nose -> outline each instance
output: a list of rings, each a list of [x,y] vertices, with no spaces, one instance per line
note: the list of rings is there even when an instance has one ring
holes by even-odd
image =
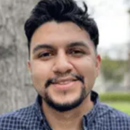
[[[71,63],[70,63],[66,54],[64,53],[66,52],[59,52],[57,55],[53,68],[53,72],[56,74],[61,74],[70,73],[71,72],[73,67]]]

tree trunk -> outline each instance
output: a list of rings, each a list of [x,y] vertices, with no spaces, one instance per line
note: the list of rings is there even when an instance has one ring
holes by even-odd
[[[24,23],[29,15],[30,15],[30,12],[33,7],[38,1],[36,0],[0,0],[0,114],[20,108],[28,105],[35,101],[36,93],[32,85],[29,74],[28,73],[26,65],[26,62],[28,58],[27,41],[24,32]]]

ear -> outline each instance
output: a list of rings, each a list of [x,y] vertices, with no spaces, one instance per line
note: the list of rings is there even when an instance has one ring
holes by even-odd
[[[96,69],[97,75],[95,76],[98,76],[100,72],[101,62],[101,56],[98,54],[97,53],[96,60]]]
[[[31,71],[31,64],[29,59],[27,62],[27,67],[29,71],[30,73]]]

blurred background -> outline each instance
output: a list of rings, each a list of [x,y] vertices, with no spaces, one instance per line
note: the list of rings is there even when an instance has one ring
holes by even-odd
[[[100,94],[100,100],[118,109],[130,114],[130,0],[85,0],[88,6],[89,13],[96,21],[98,25],[100,34],[100,43],[98,49],[98,53],[100,53],[102,58],[102,64],[100,76],[98,78],[95,85],[94,90]],[[33,87],[26,65],[28,58],[27,41],[24,32],[24,23],[30,14],[30,12],[34,6],[40,0],[0,0],[0,114],[21,108],[33,103],[37,95]],[[82,6],[81,0],[77,0],[79,6]]]

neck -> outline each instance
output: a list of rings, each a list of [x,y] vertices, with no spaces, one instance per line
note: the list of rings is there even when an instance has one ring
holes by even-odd
[[[88,95],[88,97],[76,108],[75,108],[72,110],[64,112],[59,112],[50,107],[43,101],[42,106],[42,110],[44,111],[44,115],[45,115],[48,122],[52,129],[53,128],[55,130],[82,130],[82,120],[83,116],[89,112],[93,107],[93,103],[90,99],[90,95]]]

